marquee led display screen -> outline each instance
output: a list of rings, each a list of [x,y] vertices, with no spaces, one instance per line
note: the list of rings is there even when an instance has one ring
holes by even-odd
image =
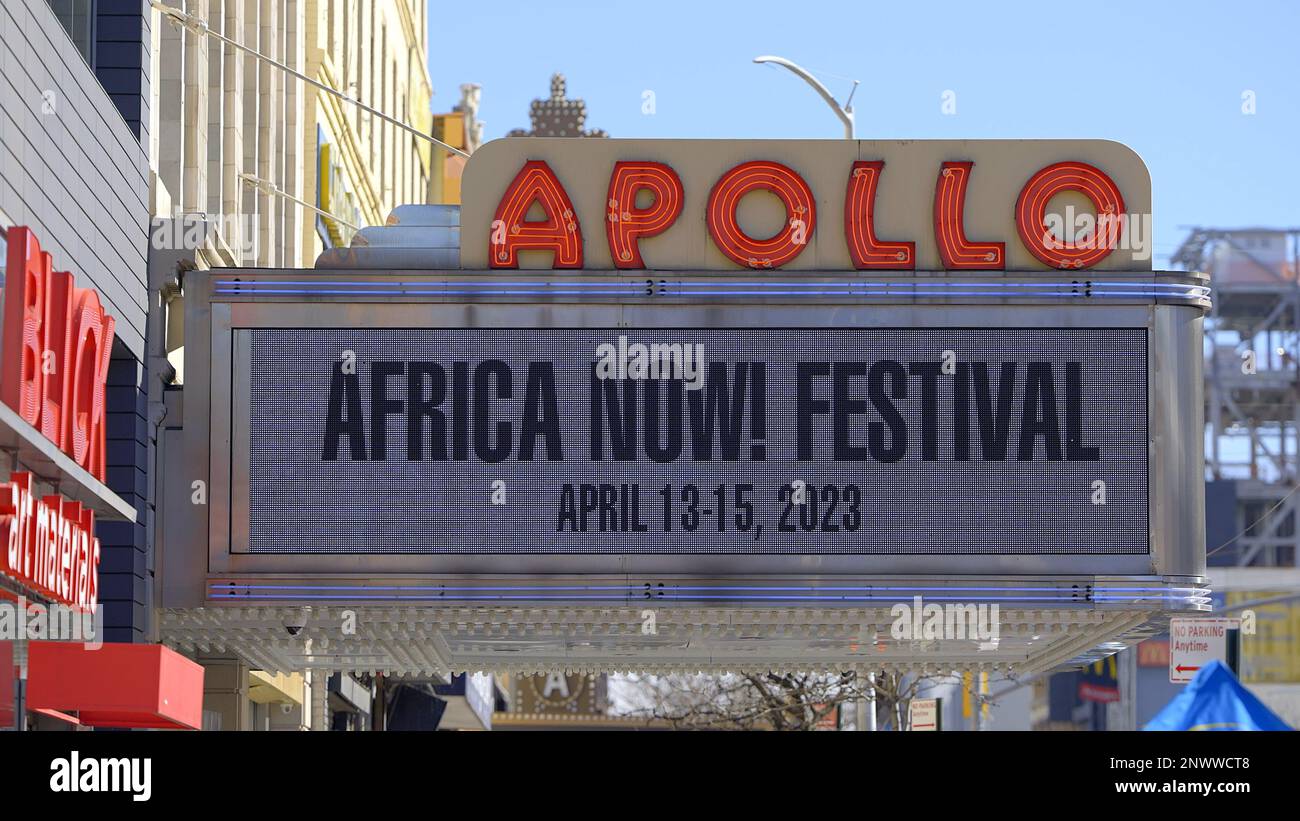
[[[251,553],[840,554],[1142,554],[1148,552],[1147,336],[1144,328],[753,328],[747,329],[261,328],[241,330],[249,359],[245,408],[236,407],[235,449],[247,448],[247,532]]]

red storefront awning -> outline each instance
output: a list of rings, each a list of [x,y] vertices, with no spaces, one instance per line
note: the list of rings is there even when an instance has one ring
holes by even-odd
[[[201,724],[203,693],[203,667],[162,645],[107,643],[93,650],[78,642],[31,641],[28,646],[28,672],[27,705],[30,710],[88,726],[122,728],[198,729]]]

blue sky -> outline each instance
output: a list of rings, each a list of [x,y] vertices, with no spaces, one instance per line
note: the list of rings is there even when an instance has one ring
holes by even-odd
[[[483,85],[481,115],[489,140],[528,123],[529,103],[549,93],[549,75],[558,70],[568,77],[569,95],[588,101],[588,127],[604,128],[614,137],[681,138],[837,138],[843,134],[838,119],[809,88],[785,70],[751,63],[760,54],[781,55],[815,71],[842,103],[854,78],[862,81],[854,100],[860,138],[1092,137],[1120,140],[1139,151],[1152,171],[1154,190],[1156,264],[1162,266],[1189,226],[1300,225],[1300,2],[1170,0],[1060,4],[1020,2],[884,2],[664,0],[656,3],[498,0],[454,5],[431,2],[430,61],[435,111],[451,108],[464,81]],[[956,115],[943,114],[940,96],[949,89],[956,94]],[[641,113],[645,90],[655,94],[655,114]],[[1243,114],[1243,92],[1254,92],[1255,114]]]

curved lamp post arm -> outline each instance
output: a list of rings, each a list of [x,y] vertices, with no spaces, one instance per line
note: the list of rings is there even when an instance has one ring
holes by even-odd
[[[832,109],[844,125],[846,139],[855,139],[854,126],[854,116],[851,104],[841,107],[836,101],[828,89],[808,71],[792,61],[777,56],[765,55],[754,58],[754,62],[759,64],[770,63],[784,67],[802,79],[812,87]],[[854,81],[855,89],[858,81]]]

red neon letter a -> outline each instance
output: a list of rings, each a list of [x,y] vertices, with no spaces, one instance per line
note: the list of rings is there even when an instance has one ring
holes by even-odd
[[[526,162],[507,189],[498,206],[490,233],[489,265],[493,268],[517,268],[519,250],[540,250],[554,252],[552,268],[563,269],[581,268],[583,264],[583,246],[578,216],[565,190],[545,161],[530,160]],[[528,221],[525,217],[535,201],[540,205],[545,217],[539,221]]]

